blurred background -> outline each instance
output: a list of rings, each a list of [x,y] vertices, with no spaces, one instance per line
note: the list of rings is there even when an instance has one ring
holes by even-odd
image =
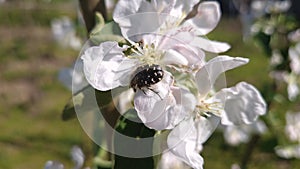
[[[48,160],[60,161],[67,168],[72,168],[73,164],[70,158],[70,149],[75,145],[81,146],[86,157],[86,166],[92,166],[92,159],[95,154],[92,142],[82,130],[76,119],[66,121],[62,120],[62,110],[71,97],[72,93],[68,87],[68,83],[61,79],[61,71],[66,68],[71,67],[79,54],[81,46],[86,39],[87,32],[80,11],[79,2],[75,0],[0,0],[0,130],[0,169],[32,169],[43,168]],[[238,0],[220,0],[223,12],[223,18],[217,27],[208,37],[213,40],[228,42],[233,48],[225,54],[232,56],[240,56],[250,58],[250,63],[243,67],[227,72],[227,84],[231,86],[242,80],[251,83],[261,90],[271,81],[269,75],[268,58],[263,50],[255,43],[251,39],[245,40],[245,28],[240,14],[247,11],[247,7],[243,7]],[[241,157],[247,148],[246,144],[232,148],[225,143],[222,132],[216,132],[206,144],[203,154],[205,161],[205,168],[212,168],[217,169],[230,168],[231,165],[240,161]],[[295,159],[288,160],[280,158],[274,154],[274,147],[277,143],[273,137],[268,135],[260,141],[254,151],[248,168],[267,169],[296,169],[300,167],[300,161]],[[300,1],[294,0],[292,5],[288,12],[299,18]],[[285,111],[289,104],[285,103],[277,106],[279,110]],[[295,108],[300,109],[299,103]]]

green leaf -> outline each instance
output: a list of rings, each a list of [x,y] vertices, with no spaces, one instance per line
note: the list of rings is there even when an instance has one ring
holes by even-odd
[[[133,109],[131,109],[126,112],[124,116],[120,117],[119,121],[116,126],[116,131],[120,134],[115,134],[114,139],[114,148],[115,152],[127,152],[131,152],[134,154],[141,152],[145,152],[148,154],[152,153],[153,147],[153,143],[155,132],[155,130],[147,128],[141,121],[138,117],[136,111]],[[152,169],[154,168],[154,162],[153,157],[137,158],[128,157],[124,157],[119,155],[115,155],[115,160],[114,169]],[[132,138],[129,144],[124,138],[124,135]],[[146,138],[150,140],[147,144],[141,142],[142,138]]]
[[[110,153],[101,148],[100,148],[98,153],[96,157],[93,159],[93,163],[97,166],[97,169],[111,169],[113,165],[113,163],[110,159],[109,161]]]
[[[112,99],[111,93],[110,91],[106,91],[104,92],[96,90],[91,86],[89,85],[84,88],[73,95],[73,97],[71,98],[63,109],[62,118],[64,121],[72,119],[76,117],[76,109],[80,109],[80,111],[87,111],[87,112],[92,110],[95,109],[95,105],[91,105],[91,99],[96,99],[97,105],[100,109],[101,108],[110,103]]]
[[[105,24],[104,20],[101,14],[100,13],[96,13],[97,22],[96,25],[90,34],[90,40],[96,45],[98,45],[103,42],[108,41],[116,41],[122,43],[126,43],[126,41],[122,36],[121,31],[117,23],[113,22],[113,21],[109,23]]]
[[[101,31],[105,24],[105,21],[101,13],[97,12],[96,13],[96,17],[95,15],[96,20],[96,24],[94,28],[93,29],[90,34],[92,35],[97,34],[97,32]]]

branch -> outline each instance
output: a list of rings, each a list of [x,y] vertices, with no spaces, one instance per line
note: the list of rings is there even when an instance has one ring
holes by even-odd
[[[106,21],[107,17],[107,13],[106,9],[105,2],[104,0],[79,0],[81,9],[82,11],[82,13],[85,23],[88,34],[94,28],[95,24],[95,12],[100,12]]]

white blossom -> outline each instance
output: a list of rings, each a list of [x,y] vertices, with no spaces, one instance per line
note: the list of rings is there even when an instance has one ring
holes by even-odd
[[[286,125],[285,130],[286,134],[289,138],[291,141],[295,141],[299,143],[300,145],[300,112],[296,113],[287,112],[286,115]]]
[[[76,50],[78,50],[82,47],[82,43],[79,37],[77,35],[76,37],[76,32],[74,26],[74,25],[69,17],[64,16],[64,17],[59,18],[55,19],[51,22],[51,26],[52,32],[54,38],[61,46],[66,47],[70,47]]]
[[[295,158],[300,159],[300,144],[296,144],[298,145],[281,146],[279,146],[275,147],[275,152],[279,157],[287,159]]]
[[[160,161],[158,162],[157,169],[189,169],[191,168],[187,165],[176,156],[169,151],[165,152],[164,152],[161,157]]]
[[[290,47],[289,50],[290,66],[291,69],[294,74],[295,72],[295,74],[300,76],[300,42],[298,43],[293,47]]]
[[[220,18],[220,10],[218,4],[214,2],[206,2],[199,5],[196,16],[185,21],[180,20],[180,26],[177,25],[178,17],[184,19],[191,10],[196,1],[192,3],[180,1],[153,1],[150,3],[146,1],[126,1],[120,0],[116,6],[114,14],[114,19],[119,25],[122,31],[123,36],[127,39],[130,44],[121,46],[116,42],[109,41],[102,43],[98,46],[91,47],[86,50],[81,57],[84,63],[84,71],[87,81],[95,88],[101,91],[106,91],[120,87],[129,86],[138,68],[144,65],[158,65],[163,68],[164,74],[162,80],[155,84],[137,91],[134,98],[134,104],[139,116],[146,126],[159,130],[173,128],[185,115],[186,108],[179,97],[178,91],[183,97],[187,97],[193,103],[194,98],[190,97],[188,91],[172,87],[174,82],[172,75],[166,69],[171,68],[183,72],[193,73],[200,69],[205,63],[205,53],[203,50],[216,53],[225,51],[229,49],[229,44],[211,41],[197,35],[203,35],[211,31],[216,25]],[[155,115],[151,114],[156,110],[158,110]],[[158,113],[167,114],[162,116]],[[158,24],[156,22],[161,21],[162,18],[162,22]]]
[[[218,93],[213,93],[213,86],[220,74],[228,70],[238,67],[247,63],[249,59],[239,58],[234,58],[227,56],[219,56],[208,61],[195,75],[196,82],[199,93],[196,108],[191,114],[170,132],[168,139],[168,145],[172,153],[173,153],[179,157],[189,165],[194,168],[199,169],[203,169],[203,159],[199,153],[202,149],[202,144],[209,138],[220,122],[224,125],[243,124],[250,124],[257,120],[258,116],[266,114],[266,103],[256,88],[249,84],[244,82],[239,83],[234,87],[221,89]]]
[[[222,126],[224,127],[224,131],[223,135],[226,142],[227,143],[232,146],[236,146],[242,143],[247,143],[250,139],[251,135],[256,134],[263,134],[267,129],[267,128],[263,121],[258,120],[258,121],[255,122],[251,124],[234,125],[226,126]]]
[[[114,19],[120,26],[123,36],[129,40],[136,41],[134,42],[140,41],[145,34],[150,34],[165,35],[168,37],[172,37],[179,32],[185,32],[185,36],[181,36],[180,40],[185,39],[188,37],[193,36],[187,41],[183,41],[187,44],[211,52],[217,53],[227,51],[230,47],[228,44],[219,42],[210,41],[202,37],[196,35],[205,35],[215,28],[219,21],[221,16],[220,8],[218,2],[203,2],[198,6],[196,14],[193,18],[186,19],[187,15],[192,11],[193,7],[199,0],[190,0],[186,1],[176,0],[163,0],[161,1],[153,0],[149,2],[145,0],[132,1],[120,0],[116,6],[114,14]]]
[[[73,91],[73,93],[75,93],[79,91],[89,84],[88,83],[85,78],[83,71],[83,63],[80,59],[76,61],[76,62],[72,67],[68,68],[64,68],[59,72],[58,77],[59,81],[63,83],[68,89]]]

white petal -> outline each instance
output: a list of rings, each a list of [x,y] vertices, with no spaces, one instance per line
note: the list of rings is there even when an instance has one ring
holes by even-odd
[[[169,150],[168,152],[164,152],[161,157],[161,160],[159,161],[157,167],[158,165],[157,169],[190,169],[190,167],[188,166],[183,162],[176,156],[171,152]]]
[[[138,89],[134,98],[134,105],[139,117],[141,120],[147,127],[152,128],[159,130],[166,129],[169,125],[168,117],[169,116],[164,113],[170,106],[171,105],[175,105],[176,102],[174,96],[170,94],[170,86],[173,82],[169,73],[165,72],[163,79],[163,80],[154,85],[152,85],[152,87],[154,86],[154,89],[150,90],[146,88],[141,90]],[[161,87],[156,87],[159,86]]]
[[[193,44],[194,36],[193,34],[189,32],[185,32],[182,30],[178,30],[162,37],[160,37],[157,49],[159,50],[163,50],[167,51],[162,61],[165,64],[185,65],[186,66],[198,65],[198,66],[203,64],[205,56],[205,53],[197,46]]]
[[[119,86],[124,86],[128,85],[130,77],[130,73],[135,65],[135,60],[131,60],[126,58],[123,53],[124,48],[118,46],[117,42],[105,42],[100,44],[100,46],[96,46],[88,48],[81,57],[83,59],[84,67],[84,73],[88,82],[95,88],[102,91],[110,90]],[[129,79],[126,81],[122,81],[121,77],[124,79]],[[127,67],[124,70],[123,67]],[[128,64],[130,66],[125,66]],[[118,69],[122,69],[122,71],[120,70]]]
[[[296,113],[288,112],[286,114],[286,121],[285,132],[288,137],[291,141],[300,141],[300,112]]]
[[[175,4],[175,1],[177,0],[152,0],[151,2],[153,6],[156,10],[158,12],[166,14],[170,14],[171,10],[174,8]]]
[[[129,89],[130,90],[127,90],[123,92],[114,98],[115,103],[117,103],[116,106],[117,109],[120,114],[122,115],[127,112],[130,108],[132,108],[133,104],[132,106],[132,101],[134,97],[134,93],[133,90]]]
[[[195,124],[197,129],[198,138],[197,139],[197,145],[201,147],[202,144],[206,142],[211,135],[215,130],[219,124],[221,119],[220,117],[213,115],[211,115],[206,118],[201,116],[195,120]]]
[[[190,13],[195,5],[201,0],[187,0],[183,1],[181,0],[177,0],[175,7],[175,8],[179,8],[182,12],[180,13],[186,14]]]
[[[216,53],[220,53],[225,52],[230,49],[230,45],[226,43],[222,42],[212,41],[208,39],[206,39],[202,37],[194,37],[193,41],[190,43],[191,45],[199,47],[204,50],[209,52]]]
[[[197,150],[196,151],[197,139],[197,133],[196,129],[194,125],[194,122],[192,118],[183,121],[177,126],[172,130],[168,137],[167,142],[171,152],[178,157],[183,161],[193,168],[196,169],[203,169],[203,165],[204,161]]]
[[[194,111],[196,104],[196,99],[193,94],[192,94],[188,91],[187,90],[176,87],[172,87],[171,90],[174,97],[176,101],[176,105],[172,106],[168,109],[167,109],[165,113],[169,116],[170,122],[169,121],[170,124],[168,128],[173,128],[187,116],[192,112]]]
[[[196,81],[198,89],[199,92],[202,97],[205,97],[207,94],[212,88],[216,80],[219,76],[221,74],[226,71],[248,63],[249,59],[236,57],[236,58],[231,57],[227,56],[218,56],[208,61],[207,64],[202,67],[196,74]]]
[[[130,24],[129,20],[124,16],[128,16],[136,13],[140,6],[143,0],[127,1],[129,0],[119,0],[115,7],[113,15],[113,19],[118,23],[125,26],[131,25]]]
[[[289,82],[287,87],[288,95],[289,100],[294,101],[299,94],[300,94],[300,90],[298,85],[294,82]]]
[[[191,33],[183,30],[176,30],[178,29],[171,31],[167,34],[159,37],[159,43],[157,48],[161,50],[165,50],[172,49],[177,46],[179,45],[186,46],[186,48],[189,48],[188,44],[192,43],[195,38],[194,34]]]
[[[196,100],[194,96],[189,92],[187,90],[181,89],[177,87],[171,87],[167,96],[161,98],[157,97],[155,93],[150,90],[145,94],[140,90],[137,91],[134,101],[135,107],[140,118],[147,127],[156,129],[157,130],[169,129],[173,128],[181,121],[190,113],[194,110],[196,104]]]
[[[286,159],[295,158],[300,159],[300,146],[298,143],[297,145],[281,146],[279,146],[275,147],[275,151],[278,156]]]
[[[64,165],[59,162],[53,161],[47,161],[45,164],[44,169],[64,169]]]
[[[147,127],[152,128],[158,130],[162,130],[168,128],[169,124],[169,118],[167,114],[165,114],[165,110],[167,109],[169,105],[173,105],[175,104],[175,100],[172,96],[168,96],[163,99],[164,100],[159,100],[158,101],[156,97],[151,97],[147,95],[145,95],[142,91],[138,90],[135,96],[134,100],[134,104],[137,111],[138,115],[141,120]]]
[[[242,143],[246,143],[248,142],[250,137],[250,133],[249,133],[240,126],[231,125],[233,126],[228,126],[226,127],[223,135],[224,135],[224,138],[227,143],[232,146],[236,146]]]
[[[184,24],[183,27],[186,27],[191,26],[195,29],[195,33],[198,35],[205,35],[215,28],[219,21],[221,17],[221,12],[219,4],[216,2],[202,2],[204,3],[200,3],[200,4],[198,7],[196,16],[192,18],[187,20]]]
[[[127,3],[130,2],[129,4],[134,6],[135,7],[139,6],[137,10],[133,10],[129,12],[117,13],[115,13],[114,18],[115,21],[119,24],[122,34],[126,39],[137,42],[141,40],[143,36],[143,35],[156,32],[156,30],[160,27],[161,23],[162,16],[159,15],[156,10],[152,5],[152,4],[146,1],[139,1],[137,5],[137,3],[131,3],[131,1],[122,1],[122,6],[120,6],[120,8],[124,8],[123,4],[125,7]]]
[[[188,61],[183,55],[178,52],[174,50],[168,50],[165,54],[162,60],[162,62],[166,65],[174,65],[172,64],[179,65],[188,65]]]
[[[299,75],[300,75],[300,49],[299,51],[300,47],[300,43],[298,44],[297,45],[297,46],[293,48],[289,48],[289,55],[291,62],[290,61],[290,66],[293,72],[294,72]]]
[[[222,121],[220,122],[224,125],[231,125],[236,124],[234,125],[243,124],[250,124],[257,120],[258,116],[263,115],[266,113],[266,104],[263,98],[257,89],[253,86],[249,84],[244,82],[239,82],[235,87],[227,88],[223,89],[215,95],[215,98],[218,98],[222,100],[225,99],[224,101],[225,105],[224,107],[225,111],[221,115]]]

